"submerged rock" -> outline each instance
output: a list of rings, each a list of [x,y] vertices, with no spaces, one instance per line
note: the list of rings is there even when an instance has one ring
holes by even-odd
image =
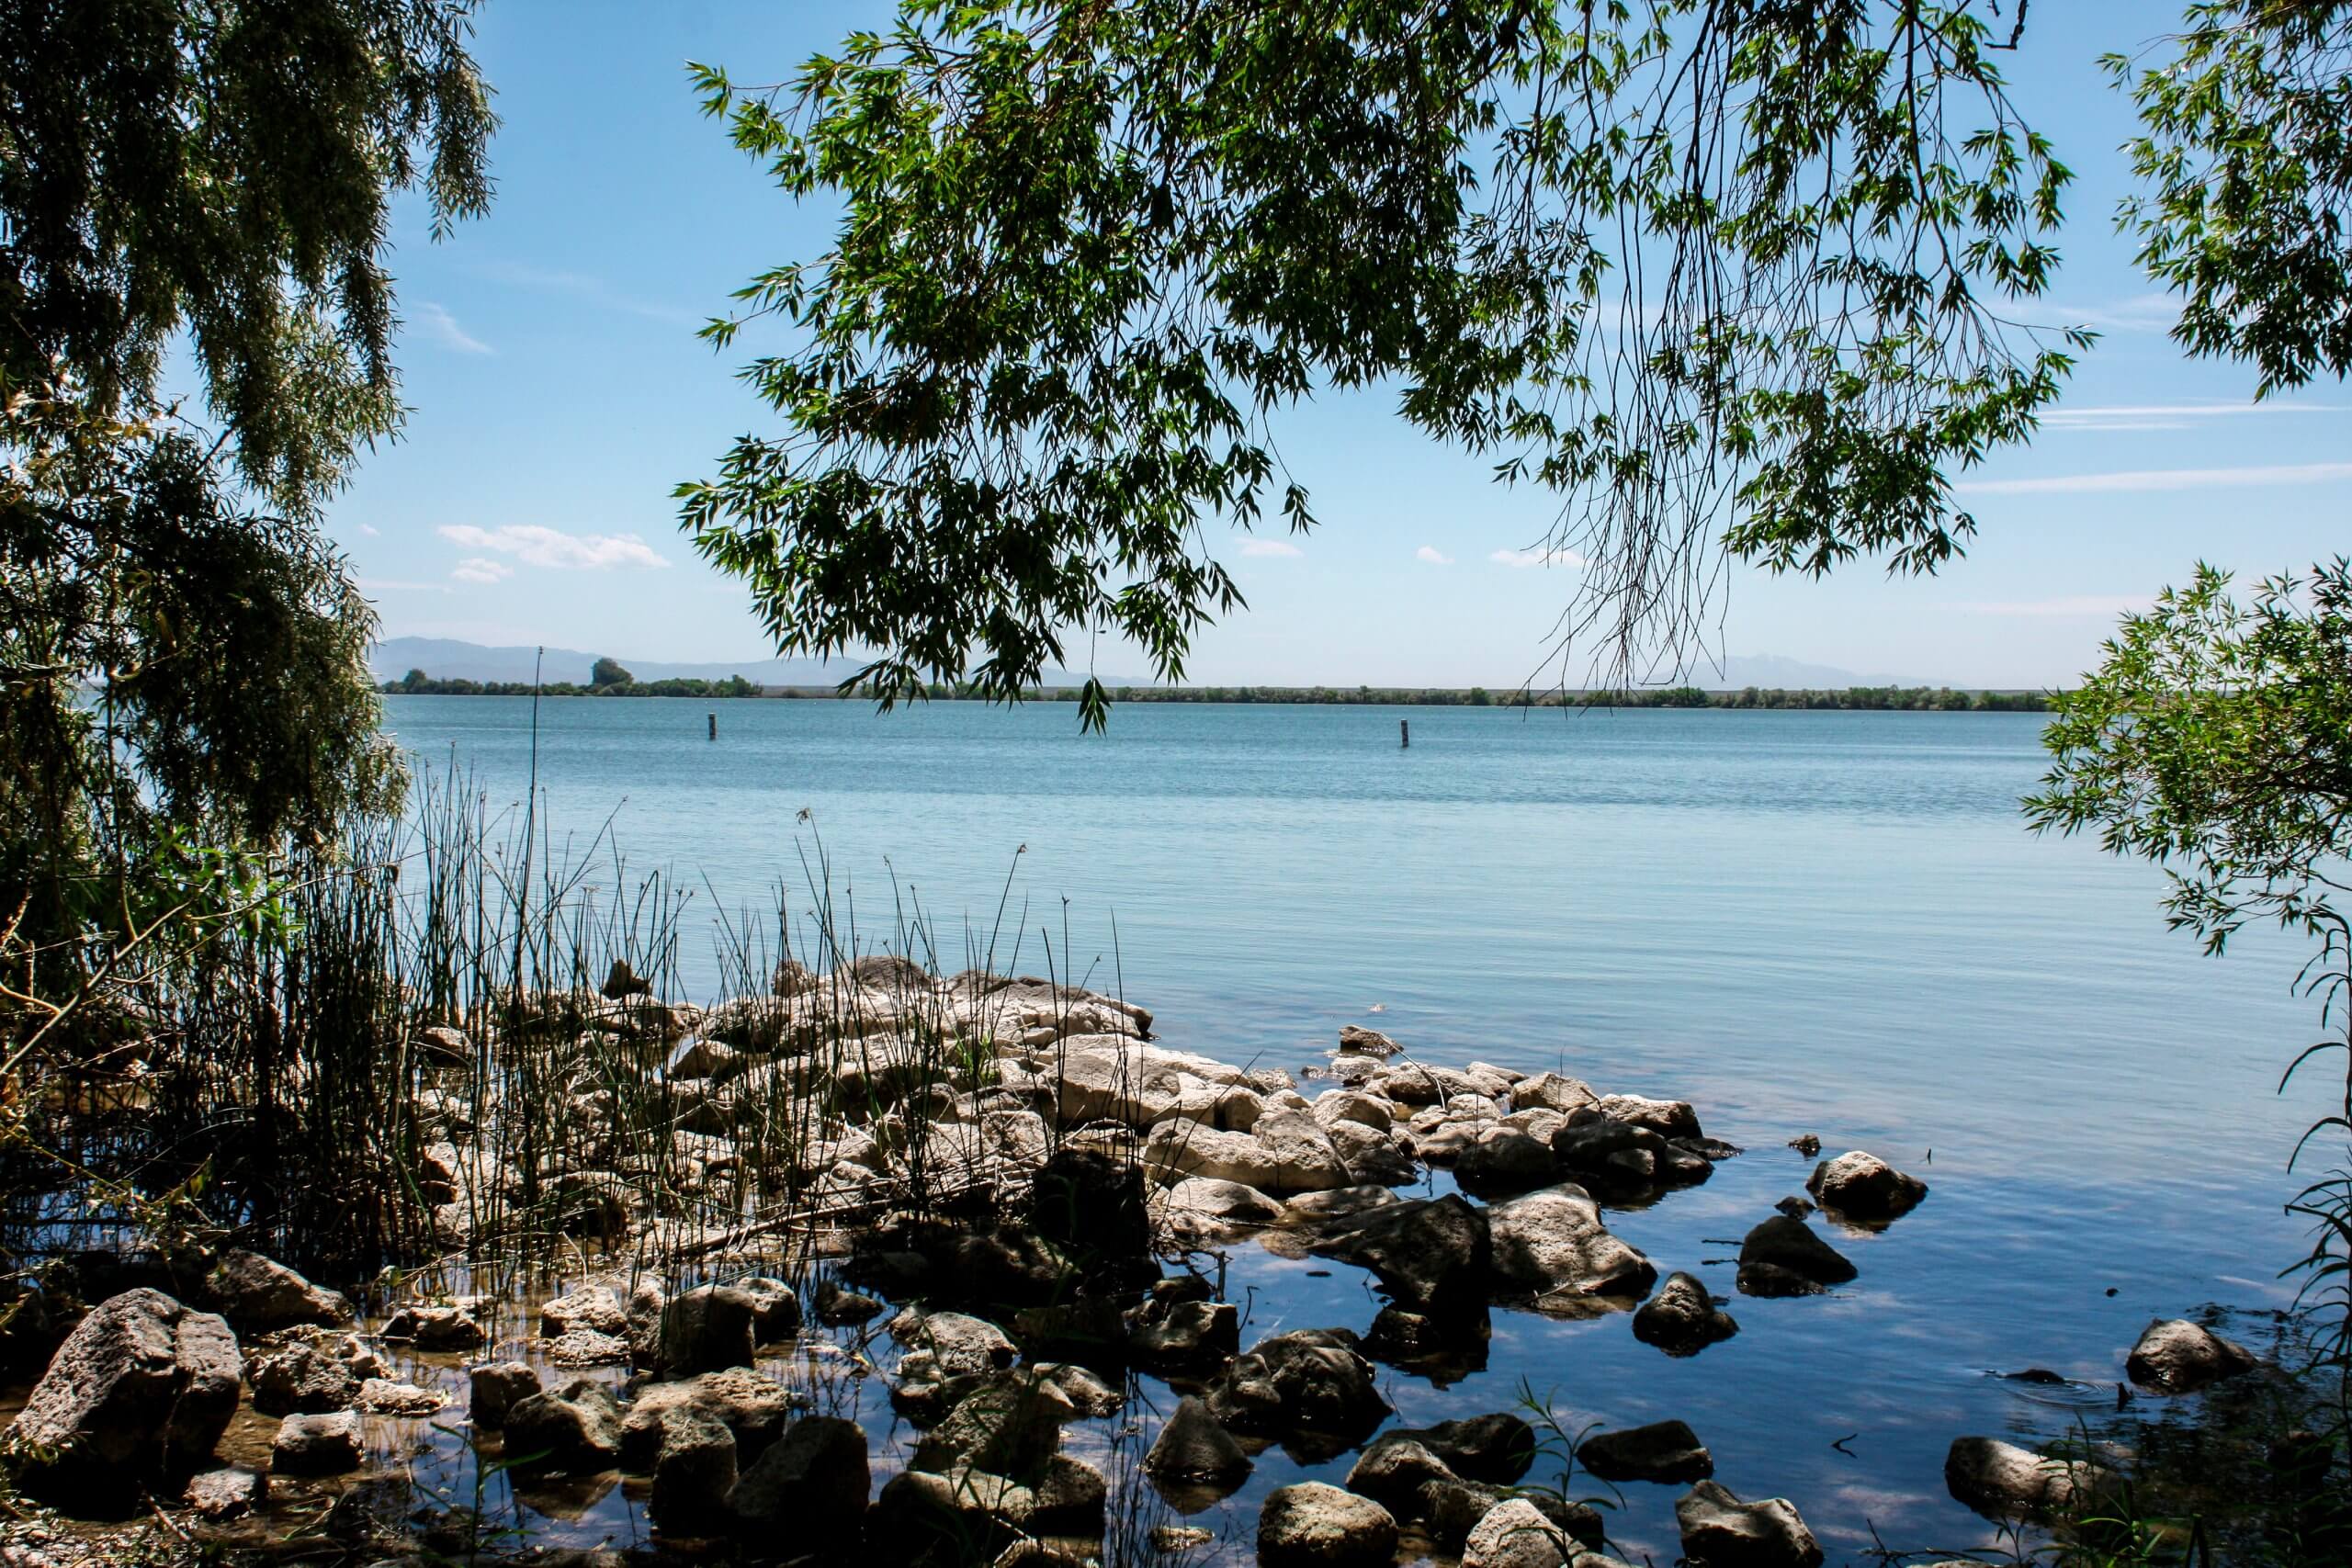
[[[1738,1287],[1746,1293],[1761,1297],[1812,1293],[1855,1279],[1857,1269],[1802,1221],[1779,1213],[1755,1226],[1744,1239],[1739,1258]]]
[[[1011,1365],[1019,1353],[1012,1340],[996,1325],[977,1317],[952,1312],[923,1312],[910,1308],[890,1321],[888,1330],[893,1340],[913,1351],[924,1352],[941,1373],[949,1376],[985,1372]]]
[[[1847,1219],[1864,1224],[1883,1224],[1909,1212],[1928,1194],[1927,1183],[1900,1171],[1868,1152],[1852,1151],[1818,1164],[1807,1182],[1807,1190],[1826,1208]]]
[[[502,1427],[513,1405],[543,1391],[537,1371],[524,1361],[507,1361],[475,1365],[469,1369],[470,1416],[476,1427],[491,1431]]]
[[[133,1506],[136,1486],[168,1471],[192,1471],[209,1458],[241,1401],[240,1360],[235,1335],[219,1315],[194,1311],[158,1290],[141,1287],[112,1297],[88,1313],[60,1347],[7,1432],[6,1448],[18,1457],[27,1488],[67,1506],[113,1514]]]
[[[1657,1278],[1655,1267],[1641,1253],[1606,1230],[1594,1200],[1580,1186],[1564,1184],[1494,1205],[1488,1211],[1493,1272],[1507,1289],[1532,1293],[1538,1310],[1587,1310],[1628,1304],[1646,1293]]]
[[[1605,1481],[1640,1481],[1658,1483],[1684,1483],[1707,1479],[1714,1472],[1712,1456],[1685,1422],[1671,1419],[1639,1427],[1595,1433],[1577,1445],[1575,1457],[1592,1474]]]
[[[707,1285],[689,1290],[670,1300],[662,1310],[658,1358],[665,1373],[679,1376],[752,1365],[755,1356],[755,1326],[759,1314],[758,1303],[752,1294],[729,1285]]]
[[[673,1382],[650,1384],[637,1393],[622,1416],[619,1460],[624,1470],[650,1471],[664,1444],[669,1422],[687,1416],[716,1420],[729,1430],[746,1463],[775,1441],[793,1416],[794,1396],[784,1385],[749,1368],[730,1368]]]
[[[1707,1346],[1733,1337],[1739,1331],[1736,1319],[1717,1306],[1703,1282],[1688,1272],[1677,1271],[1634,1314],[1633,1331],[1636,1338],[1679,1358],[1694,1355]]]
[[[205,1282],[219,1313],[242,1330],[259,1332],[304,1324],[333,1325],[349,1322],[354,1314],[350,1302],[339,1292],[317,1287],[293,1269],[252,1251],[233,1249],[224,1252]]]
[[[1820,1568],[1824,1552],[1792,1505],[1780,1497],[1747,1504],[1717,1482],[1703,1480],[1675,1505],[1685,1557],[1708,1568]]]
[[[540,1310],[540,1333],[545,1338],[557,1338],[581,1330],[613,1337],[625,1337],[628,1326],[628,1315],[620,1298],[608,1285],[587,1285],[545,1302]]]
[[[482,1298],[468,1298],[447,1303],[413,1304],[397,1310],[386,1323],[382,1333],[387,1340],[408,1341],[423,1350],[458,1350],[473,1348],[486,1342],[491,1336],[481,1316],[492,1304]]]
[[[703,1535],[718,1533],[726,1528],[726,1504],[738,1481],[738,1451],[733,1434],[708,1410],[689,1404],[671,1412],[662,1425],[661,1443],[653,1462],[650,1506],[653,1517],[668,1534]]]
[[[1488,1507],[1469,1529],[1461,1551],[1461,1568],[1567,1568],[1576,1562],[1583,1548],[1528,1498],[1508,1498]]]
[[[202,1519],[218,1524],[246,1516],[267,1499],[267,1476],[244,1466],[229,1466],[198,1473],[189,1480],[183,1494],[183,1502]]]
[[[826,1279],[819,1282],[812,1294],[815,1315],[819,1322],[830,1326],[840,1326],[866,1322],[888,1309],[886,1303],[875,1297],[845,1289],[833,1280]]]
[[[2188,1320],[2161,1320],[2150,1323],[2126,1359],[2126,1371],[2134,1383],[2162,1393],[2188,1393],[2248,1370],[2258,1363],[2255,1354]]]
[[[1943,1468],[1947,1487],[1953,1498],[1992,1519],[2041,1523],[2069,1513],[2078,1503],[2100,1495],[2114,1483],[2111,1473],[2086,1461],[2048,1458],[1996,1438],[1964,1436],[1952,1441]]]
[[[1267,1338],[1233,1361],[1207,1392],[1206,1407],[1218,1422],[1234,1432],[1274,1438],[1302,1454],[1335,1455],[1362,1442],[1390,1412],[1377,1390],[1372,1365],[1359,1353],[1357,1337],[1345,1329],[1296,1331]]]
[[[1230,1483],[1237,1484],[1253,1467],[1249,1455],[1199,1398],[1186,1394],[1181,1401],[1143,1460],[1145,1472],[1155,1481],[1170,1484]]]
[[[356,1412],[292,1415],[284,1418],[272,1443],[272,1472],[290,1476],[320,1476],[345,1473],[357,1468],[364,1454],[359,1420]]]
[[[622,1413],[610,1393],[592,1380],[579,1378],[556,1390],[531,1395],[514,1404],[507,1412],[504,1440],[508,1452],[540,1455],[528,1468],[534,1472],[559,1472],[577,1475],[592,1474],[611,1468],[620,1457]]]
[[[1317,1251],[1371,1270],[1401,1307],[1441,1314],[1468,1312],[1485,1305],[1492,1255],[1488,1213],[1451,1193],[1436,1200],[1406,1201],[1373,1209],[1345,1227],[1329,1230],[1314,1244]]]
[[[298,1343],[254,1355],[246,1363],[245,1373],[253,1390],[254,1407],[264,1414],[277,1416],[327,1413],[349,1407],[359,1395],[361,1382],[350,1363],[308,1343]]]
[[[727,1502],[737,1529],[755,1540],[788,1539],[820,1553],[841,1551],[853,1544],[862,1530],[871,1485],[867,1439],[857,1423],[835,1417],[811,1416],[796,1422],[741,1474]]]
[[[1261,1516],[1257,1540],[1259,1561],[1268,1568],[1384,1568],[1394,1560],[1397,1543],[1397,1524],[1388,1511],[1372,1499],[1325,1483],[1307,1482],[1279,1488],[1268,1496]]]

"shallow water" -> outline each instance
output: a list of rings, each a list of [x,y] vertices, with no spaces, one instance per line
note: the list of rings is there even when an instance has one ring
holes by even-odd
[[[760,906],[782,882],[807,908],[805,807],[872,941],[915,903],[932,916],[949,967],[961,967],[967,919],[986,944],[1009,869],[1014,913],[994,937],[998,968],[1069,973],[1149,1005],[1169,1044],[1295,1068],[1318,1059],[1343,1021],[1376,1025],[1430,1060],[1565,1068],[1603,1089],[1690,1099],[1712,1134],[1747,1147],[1703,1186],[1610,1221],[1662,1269],[1690,1268],[1729,1294],[1731,1245],[1810,1168],[1783,1144],[1798,1132],[1879,1152],[1933,1184],[1928,1203],[1881,1235],[1837,1235],[1862,1274],[1831,1298],[1733,1302],[1740,1337],[1681,1361],[1636,1343],[1623,1314],[1574,1324],[1498,1312],[1487,1370],[1444,1390],[1393,1371],[1383,1382],[1408,1426],[1548,1396],[1569,1430],[1680,1416],[1697,1429],[1734,1492],[1792,1498],[1837,1562],[1873,1544],[1951,1550],[1993,1543],[1995,1530],[1943,1495],[1943,1449],[1962,1432],[2054,1438],[2112,1402],[2124,1351],[2147,1320],[2218,1302],[2255,1313],[2286,1302],[2274,1272],[2301,1250],[2279,1163],[2323,1089],[2280,1100],[2276,1073],[2316,1023],[2288,990],[2301,953],[2269,933],[2250,933],[2220,963],[2161,924],[2159,872],[2023,832],[2015,804],[2043,767],[2033,716],[1685,712],[1559,715],[1457,708],[1120,706],[1106,738],[1080,738],[1069,705],[1005,711],[950,703],[882,718],[860,703],[552,699],[540,705],[537,766],[552,819],[583,848],[607,817],[634,869],[675,868],[708,904]],[[528,699],[390,698],[388,724],[404,748],[469,766],[493,805],[521,801],[531,763]],[[1367,1325],[1379,1303],[1361,1271],[1238,1248],[1227,1291],[1250,1305],[1243,1343],[1288,1327]],[[1610,1525],[1624,1551],[1673,1559],[1672,1487],[1630,1485]],[[1304,1474],[1340,1480],[1350,1461],[1303,1470],[1271,1450],[1240,1494],[1199,1521],[1246,1545],[1264,1491]],[[641,1505],[619,1490],[555,1535],[642,1539]],[[714,951],[689,941],[683,967],[696,989],[717,984]],[[2052,1389],[1988,1374],[2050,1367],[2087,1386]],[[1143,1440],[1173,1396],[1144,1379]],[[862,1401],[877,1433],[891,1424],[878,1384]],[[431,1467],[464,1465],[441,1438]]]

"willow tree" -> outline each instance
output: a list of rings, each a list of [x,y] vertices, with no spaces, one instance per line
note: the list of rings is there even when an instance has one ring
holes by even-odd
[[[319,510],[365,448],[394,432],[401,415],[392,347],[399,321],[385,240],[394,195],[421,188],[440,229],[486,206],[485,142],[495,122],[468,45],[466,0],[8,0],[0,6],[0,923],[22,948],[117,935],[141,897],[189,869],[323,833],[351,807],[384,803],[396,778],[373,739],[377,712],[365,665],[373,617],[319,528]],[[175,360],[194,369],[186,399],[165,385]]]
[[[720,345],[761,315],[787,322],[789,346],[745,370],[785,429],[738,442],[710,480],[681,487],[684,518],[705,557],[745,579],[779,648],[820,654],[868,649],[886,704],[942,675],[1010,699],[1090,632],[1127,637],[1173,681],[1201,625],[1242,601],[1209,540],[1224,525],[1310,527],[1310,499],[1282,466],[1272,426],[1283,408],[1325,389],[1390,389],[1405,422],[1558,499],[1545,552],[1577,558],[1582,589],[1555,630],[1562,643],[1602,648],[1621,682],[1678,668],[1730,557],[1815,574],[1860,556],[1921,573],[1950,559],[1973,530],[1951,476],[2030,434],[2086,337],[2018,325],[2015,306],[2048,289],[2066,169],[2014,109],[1999,67],[2025,10],[1911,0],[1363,0],[1302,5],[1287,0],[903,0],[888,30],[856,34],[779,86],[746,91],[718,66],[694,68],[706,106],[794,197],[839,203],[831,249],[759,275],[707,335]],[[1107,694],[1090,681],[1082,712],[1099,726]]]

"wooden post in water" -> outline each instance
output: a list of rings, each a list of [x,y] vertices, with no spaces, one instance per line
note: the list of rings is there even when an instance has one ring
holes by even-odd
[[[1409,721],[1400,719],[1400,749],[1409,749],[1410,742],[1409,736]]]
[[[716,711],[708,713],[708,739],[713,741],[717,740],[718,730]]]

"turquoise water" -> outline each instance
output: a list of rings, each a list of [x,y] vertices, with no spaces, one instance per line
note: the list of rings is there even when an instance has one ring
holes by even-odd
[[[1392,1372],[1389,1393],[1410,1423],[1511,1404],[1522,1379],[1577,1424],[1688,1418],[1736,1493],[1792,1497],[1838,1561],[1871,1543],[1958,1550],[1993,1533],[1942,1493],[1943,1447],[1961,1432],[2063,1436],[2079,1411],[2110,1407],[2124,1350],[2151,1316],[2284,1303],[2275,1271],[2301,1249],[2279,1164],[2322,1092],[2282,1101],[2275,1079],[2316,1021],[2289,988],[2301,951],[2271,933],[2250,933],[2221,962],[2162,926],[2160,872],[2023,831],[2016,804],[2044,766],[2033,716],[1698,711],[1527,715],[1463,708],[1119,706],[1107,737],[1080,737],[1072,708],[940,705],[887,716],[842,701],[718,704],[719,739],[705,739],[707,702],[564,699],[540,705],[537,766],[553,819],[584,847],[607,820],[634,869],[675,868],[709,905],[809,904],[801,863],[818,841],[876,937],[911,902],[928,910],[959,967],[966,919],[986,942],[1011,874],[999,967],[1069,972],[1150,1006],[1169,1043],[1293,1067],[1318,1059],[1343,1022],[1374,1023],[1429,1059],[1565,1068],[1603,1089],[1690,1098],[1711,1133],[1747,1147],[1707,1185],[1611,1223],[1665,1269],[1691,1267],[1729,1294],[1729,1246],[1810,1169],[1784,1143],[1798,1133],[1879,1152],[1933,1183],[1929,1202],[1880,1237],[1838,1236],[1862,1278],[1831,1299],[1733,1302],[1741,1337],[1683,1362],[1638,1346],[1622,1317],[1578,1325],[1498,1314],[1489,1369],[1444,1392]],[[528,699],[390,698],[389,728],[430,764],[456,753],[495,805],[522,800],[532,746]],[[1366,1325],[1377,1303],[1352,1269],[1323,1277],[1246,1248],[1234,1279],[1259,1289],[1245,1340],[1286,1326]],[[1671,1488],[1632,1486],[1613,1528],[1632,1549],[1672,1559]],[[1246,1540],[1261,1492],[1302,1472],[1273,1453],[1238,1499],[1204,1521]],[[2041,1365],[2101,1386],[2069,1393],[1987,1377]],[[715,982],[709,947],[687,942],[687,978]]]

